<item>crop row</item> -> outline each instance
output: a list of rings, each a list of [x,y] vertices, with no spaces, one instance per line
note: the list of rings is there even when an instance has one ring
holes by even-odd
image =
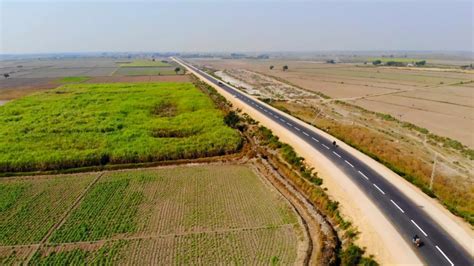
[[[284,226],[284,227],[242,231],[203,233],[155,238],[148,238],[132,240],[122,240],[108,242],[102,246],[94,248],[93,244],[89,247],[85,246],[72,248],[64,246],[48,247],[43,248],[34,255],[31,263],[35,265],[96,264],[107,264],[111,263],[133,265],[193,265],[240,264],[244,265],[277,264],[286,265],[294,263],[296,256],[296,249],[297,235],[292,227]]]
[[[44,237],[51,227],[59,221],[61,217],[72,204],[79,195],[92,180],[93,175],[83,175],[79,176],[64,176],[53,178],[44,178],[18,179],[4,180],[0,182],[0,245],[30,244],[37,243]]]

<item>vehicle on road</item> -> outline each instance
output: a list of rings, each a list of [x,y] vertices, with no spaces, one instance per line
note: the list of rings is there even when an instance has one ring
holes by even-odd
[[[412,243],[417,247],[421,247],[423,244],[423,243],[418,235],[415,235],[412,239]]]

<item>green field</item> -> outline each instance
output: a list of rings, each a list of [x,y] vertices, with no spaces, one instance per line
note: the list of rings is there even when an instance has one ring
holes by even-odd
[[[68,76],[70,77],[65,77],[58,79],[58,82],[63,83],[80,83],[88,80],[91,78],[84,76]]]
[[[37,243],[43,238],[48,231],[60,218],[78,196],[92,180],[93,175],[84,175],[78,176],[63,176],[59,178],[39,178],[23,179],[19,178],[2,180],[0,183],[0,245],[27,244]]]
[[[115,71],[113,75],[118,76],[141,76],[160,75],[174,75],[178,74],[174,71],[175,67],[120,67]],[[179,74],[183,74],[182,73],[182,71],[177,73]]]
[[[20,234],[11,234],[8,241],[0,242],[0,264],[22,263],[32,253],[32,265],[97,264],[109,263],[134,265],[219,264],[270,264],[274,261],[284,265],[293,264],[297,255],[297,246],[302,233],[295,214],[285,200],[278,194],[270,191],[259,175],[246,165],[198,165],[109,172],[105,173],[86,192],[85,189],[100,173],[50,177],[45,178],[37,177],[18,179],[0,180],[0,186],[13,185],[28,188],[23,192],[0,193],[1,208],[16,210],[28,203],[35,203],[37,194],[50,201],[40,200],[27,210],[34,214],[31,218],[22,216],[31,222],[22,222],[19,218],[7,220],[11,232],[25,232],[39,236],[26,238]],[[54,230],[48,240],[36,251],[29,246],[5,246],[12,243],[36,244],[54,224],[58,224],[66,209],[70,209],[63,223]],[[86,193],[76,206],[72,203],[81,193]],[[42,221],[33,227],[24,227],[34,221]],[[3,217],[10,217],[10,211],[1,213]],[[52,215],[49,208],[56,210]],[[61,199],[68,194],[66,201]],[[27,192],[34,189],[35,193]]]
[[[113,84],[70,84],[51,90],[22,98],[8,103],[0,108],[0,172],[62,169],[98,165],[157,161],[219,155],[234,152],[240,147],[241,139],[238,132],[226,126],[223,120],[223,113],[215,107],[212,101],[191,83],[147,83],[127,84],[115,83]]]
[[[167,63],[160,61],[142,60],[135,60],[137,61],[122,63],[120,63],[120,67],[167,67],[172,66],[168,63]]]

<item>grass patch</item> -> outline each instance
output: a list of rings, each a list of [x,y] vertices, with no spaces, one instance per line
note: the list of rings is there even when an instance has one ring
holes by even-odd
[[[0,109],[0,172],[16,172],[42,170],[54,170],[99,165],[144,162],[178,159],[186,159],[227,154],[234,152],[240,148],[241,138],[238,132],[224,124],[224,114],[216,108],[210,98],[190,83],[157,83],[139,84],[115,83],[113,84],[69,84],[56,89],[22,98],[14,101]],[[184,137],[173,134],[154,134],[158,132],[188,132]]]
[[[169,75],[175,75],[177,74],[174,70],[174,67],[121,67],[113,74],[116,76],[138,76]],[[177,73],[181,74],[184,72],[182,71]]]
[[[67,77],[64,77],[57,80],[58,82],[63,83],[79,83],[84,82],[90,79],[90,77],[82,76],[71,76]]]
[[[171,66],[170,64],[162,61],[141,60],[140,60],[135,60],[137,61],[120,63],[120,67],[167,67]]]

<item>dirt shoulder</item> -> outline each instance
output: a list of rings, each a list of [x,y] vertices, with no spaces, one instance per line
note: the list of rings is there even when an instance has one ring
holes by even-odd
[[[291,145],[296,151],[299,154],[305,158],[307,163],[314,167],[319,174],[324,180],[325,184],[331,197],[340,202],[342,206],[341,210],[343,214],[351,219],[361,232],[360,236],[357,242],[361,245],[366,247],[369,254],[373,254],[381,264],[423,264],[420,260],[390,222],[353,182],[331,162],[316,150],[311,147],[278,124],[268,119],[263,115],[237,100],[228,93],[217,86],[212,86],[236,107],[249,114],[251,117],[270,129],[283,141]],[[273,108],[275,112],[294,120],[296,119]]]
[[[380,212],[366,197],[361,195],[353,197],[361,191],[353,184],[349,184],[343,174],[335,166],[316,151],[312,149],[304,142],[300,143],[297,139],[277,124],[270,121],[264,116],[250,108],[238,102],[234,98],[227,95],[230,100],[259,121],[270,127],[284,141],[292,145],[306,160],[312,164],[324,179],[329,193],[342,203],[343,212],[353,219],[362,232],[360,239],[361,244],[367,246],[369,254],[372,246],[381,249],[378,237],[370,232],[374,230],[381,234],[380,239],[391,242],[398,238],[398,244],[405,241],[399,237],[397,232],[392,232],[388,228],[395,229],[386,218],[380,219],[379,214],[383,216]],[[473,255],[472,244],[473,232],[469,226],[460,218],[447,211],[438,201],[429,197],[413,185],[381,164],[362,153],[340,141],[343,148],[378,172],[418,205],[423,207],[423,209],[467,250]],[[402,245],[395,247],[389,247],[389,252],[382,250],[374,250],[373,254],[380,258],[386,257],[387,260],[381,258],[381,262],[393,263],[389,256],[390,252],[395,260],[404,260],[399,254],[409,254],[402,251]],[[334,137],[273,108],[276,112],[310,128],[329,139],[334,139]],[[373,221],[379,221],[376,226]],[[369,223],[373,228],[368,228]],[[405,248],[410,249],[407,244]]]

